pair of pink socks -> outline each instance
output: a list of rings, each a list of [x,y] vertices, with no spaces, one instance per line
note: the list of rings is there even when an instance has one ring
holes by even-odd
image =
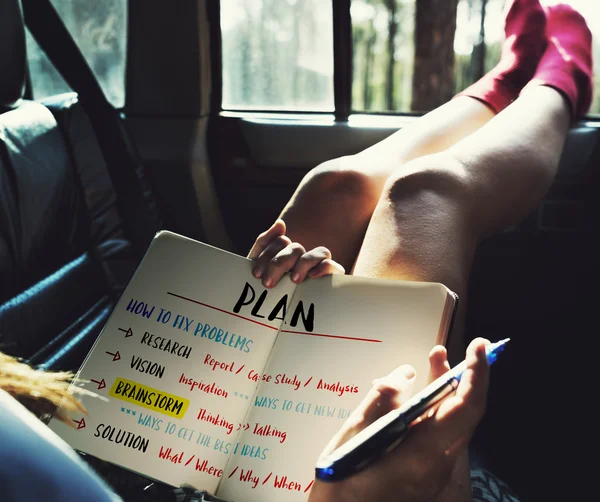
[[[592,65],[592,36],[584,18],[568,5],[563,4],[543,9],[538,0],[512,0],[507,7],[505,27],[505,40],[500,61],[497,66],[476,83],[458,94],[458,96],[469,96],[484,102],[497,113],[504,109],[527,88],[542,85],[549,86],[561,92],[571,107],[572,116],[574,120],[585,115],[591,105],[593,72]]]

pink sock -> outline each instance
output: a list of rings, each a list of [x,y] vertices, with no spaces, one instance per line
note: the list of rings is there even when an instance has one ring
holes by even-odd
[[[505,23],[505,40],[500,61],[493,69],[472,85],[456,96],[469,96],[484,102],[497,113],[505,108],[518,97],[521,90],[533,76],[539,61],[546,47],[546,15],[538,0],[511,0],[507,5]]]
[[[593,88],[592,36],[585,19],[576,11],[565,3],[547,8],[547,30],[548,46],[531,81],[526,87],[541,85],[546,85],[554,88],[562,93],[570,104],[573,120],[580,118],[586,114],[591,104]]]

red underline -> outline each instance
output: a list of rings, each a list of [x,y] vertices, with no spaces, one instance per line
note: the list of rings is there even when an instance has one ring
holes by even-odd
[[[213,309],[218,311],[262,326],[274,330],[279,330],[278,328],[234,313],[196,300],[170,292],[167,292],[167,294],[208,308]],[[316,333],[285,330],[281,330],[282,333],[305,335],[350,340],[378,343],[382,340],[335,335]]]
[[[335,335],[306,332],[302,332],[286,330],[281,330],[282,333],[296,334],[323,337],[342,339],[379,343],[381,342],[381,340],[364,338]]]

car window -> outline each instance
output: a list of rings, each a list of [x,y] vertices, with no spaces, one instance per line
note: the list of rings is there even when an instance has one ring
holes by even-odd
[[[91,2],[87,0],[51,0],[92,69],[110,102],[117,107],[123,107],[125,100],[124,90],[125,76],[127,25],[127,0],[104,0],[100,2]],[[27,50],[33,97],[37,99],[67,91],[71,89],[54,68],[46,56],[29,33],[27,33]]]

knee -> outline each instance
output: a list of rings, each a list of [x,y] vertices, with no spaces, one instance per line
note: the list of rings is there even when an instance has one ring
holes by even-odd
[[[302,181],[303,188],[319,199],[324,199],[340,201],[346,200],[355,203],[361,203],[374,205],[377,201],[380,191],[375,180],[356,166],[353,157],[344,157],[324,162],[310,171]]]
[[[382,196],[393,206],[409,206],[413,203],[427,206],[427,203],[443,202],[461,206],[466,210],[470,209],[471,201],[471,183],[464,165],[458,160],[446,153],[440,153],[419,158],[411,161],[395,171],[388,179],[384,188]]]

